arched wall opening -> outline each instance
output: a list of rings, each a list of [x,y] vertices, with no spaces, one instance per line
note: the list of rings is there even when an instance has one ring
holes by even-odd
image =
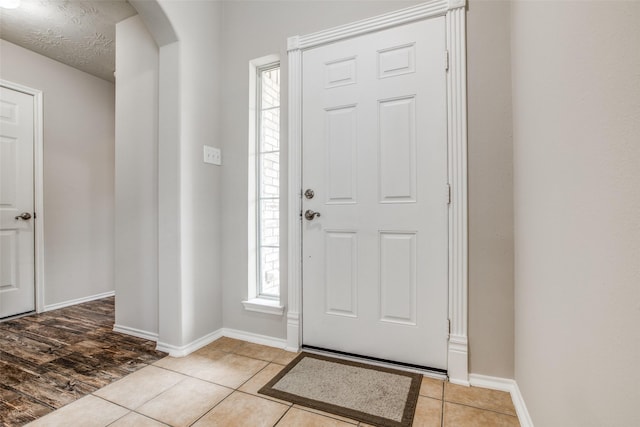
[[[152,46],[146,50],[145,64],[141,65],[143,52],[117,53],[117,58],[125,62],[117,67],[129,72],[116,78],[116,93],[121,95],[121,102],[143,96],[147,100],[139,111],[132,111],[130,107],[116,101],[116,117],[124,118],[120,123],[116,120],[116,285],[116,321],[114,330],[179,346],[182,338],[180,249],[181,245],[180,205],[180,127],[179,42],[176,32],[160,3],[155,0],[130,0],[131,5],[138,11],[140,21],[133,24],[146,27],[148,34],[142,29],[140,33],[131,32],[131,24],[120,23],[117,31],[126,33],[128,37],[136,37],[140,34],[147,39],[152,38],[157,47]],[[135,152],[121,149],[132,142],[141,145],[141,135],[147,137],[145,146],[135,148]],[[132,181],[137,182],[132,190]],[[135,253],[151,251],[156,253]]]
[[[116,296],[116,330],[157,340],[159,349],[176,356],[184,355],[220,336],[223,325],[221,243],[222,168],[203,163],[202,146],[220,144],[220,112],[219,93],[221,82],[221,3],[205,1],[191,2],[133,0],[132,4],[139,12],[137,27],[141,38],[133,37],[130,44],[122,44],[134,69],[139,60],[134,49],[143,38],[147,47],[157,48],[156,63],[149,68],[155,75],[155,96],[138,111],[131,106],[139,102],[140,81],[149,84],[148,69],[139,67],[125,79],[116,82],[116,114],[118,118],[118,92],[120,88],[131,103],[120,103],[122,122],[134,128],[144,112],[155,114],[155,125],[147,125],[142,133],[155,132],[155,144],[145,151],[137,151],[135,147],[139,142],[135,131],[128,134],[128,144],[119,144],[116,137],[116,158],[118,146],[133,156],[121,156],[127,172],[120,175],[121,188],[136,193],[148,201],[153,193],[155,233],[149,233],[149,219],[135,210],[139,200],[130,196],[127,203],[116,205],[116,256],[120,256],[122,269],[116,264],[116,273],[126,274],[129,268],[143,280],[131,276],[120,282],[123,290],[120,302]],[[156,165],[155,178],[142,185],[136,180],[136,176],[150,164]],[[118,324],[118,308],[137,322],[151,324],[153,330],[146,330],[134,324]],[[124,240],[132,237],[140,245],[117,245],[118,236]],[[119,247],[131,254],[132,260],[117,252]],[[147,239],[139,231],[145,226]],[[119,218],[127,227],[118,227]],[[147,265],[147,256],[155,258]],[[136,222],[142,228],[138,229],[130,221]],[[120,292],[116,278],[116,295]]]

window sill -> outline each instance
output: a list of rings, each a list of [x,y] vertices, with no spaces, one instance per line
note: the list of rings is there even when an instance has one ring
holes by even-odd
[[[246,311],[250,311],[281,316],[284,314],[284,306],[280,305],[279,301],[275,300],[264,299],[258,298],[254,298],[246,301],[241,301]]]

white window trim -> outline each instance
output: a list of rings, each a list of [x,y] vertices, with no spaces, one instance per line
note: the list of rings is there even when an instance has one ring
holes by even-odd
[[[274,299],[258,298],[253,298],[246,301],[242,301],[245,310],[250,311],[281,316],[284,314],[284,306],[281,305],[279,300]]]
[[[285,307],[281,302],[282,292],[278,298],[271,298],[258,295],[258,277],[257,264],[258,260],[257,235],[258,231],[257,224],[257,166],[257,158],[258,154],[257,147],[257,98],[256,94],[258,69],[280,61],[279,55],[269,55],[249,61],[249,139],[248,162],[248,261],[247,269],[248,281],[247,300],[241,302],[245,310],[267,314],[283,316]]]

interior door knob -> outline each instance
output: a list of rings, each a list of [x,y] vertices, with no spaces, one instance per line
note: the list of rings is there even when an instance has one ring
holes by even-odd
[[[26,212],[23,213],[17,216],[15,216],[15,220],[28,220],[32,217],[30,213]]]
[[[319,217],[322,215],[318,212],[314,212],[313,210],[307,210],[304,215],[305,215],[305,218],[310,221],[314,219],[316,216]]]

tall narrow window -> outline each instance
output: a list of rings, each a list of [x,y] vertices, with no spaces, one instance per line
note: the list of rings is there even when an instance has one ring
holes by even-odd
[[[257,273],[257,296],[264,298],[279,298],[280,290],[280,179],[280,70],[279,63],[273,63],[268,65],[256,68],[257,73],[256,80],[257,97],[256,104],[256,173],[257,182],[256,207],[257,231],[256,235],[257,261],[256,269]]]

